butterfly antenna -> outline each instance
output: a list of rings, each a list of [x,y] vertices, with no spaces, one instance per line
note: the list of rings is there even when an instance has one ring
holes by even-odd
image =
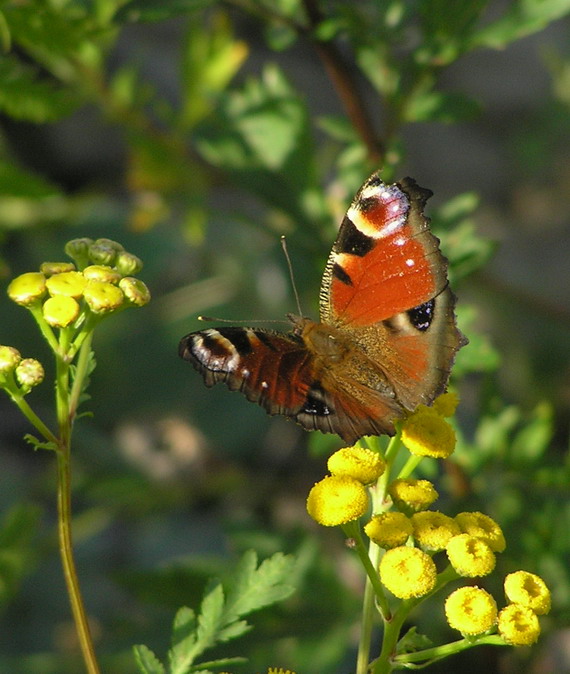
[[[287,263],[291,284],[297,307],[298,315],[302,317],[303,313],[301,307],[299,295],[297,289],[295,282],[294,274],[292,265],[288,251],[286,241],[286,237],[283,235],[280,240],[282,249]]]

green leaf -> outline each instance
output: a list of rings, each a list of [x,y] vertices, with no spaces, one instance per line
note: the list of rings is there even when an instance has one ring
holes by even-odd
[[[500,18],[484,27],[474,34],[471,40],[471,47],[486,47],[498,49],[504,47],[514,41],[542,30],[552,22],[570,13],[570,0],[514,0],[507,4],[507,9]]]
[[[165,674],[165,668],[152,651],[146,645],[135,645],[133,648],[136,663],[141,674]]]
[[[114,16],[114,20],[120,23],[127,22],[154,22],[163,21],[183,14],[187,14],[205,9],[216,4],[215,0],[167,0],[132,0],[122,6]]]
[[[0,110],[15,119],[39,123],[55,121],[70,114],[78,106],[79,101],[70,90],[59,86],[54,80],[40,79],[39,72],[33,67],[22,63],[12,55],[4,55],[0,61]]]
[[[451,123],[473,119],[480,114],[481,108],[478,102],[466,95],[452,92],[428,91],[411,98],[405,108],[403,117],[405,121],[414,122],[436,121],[447,123]]]
[[[529,463],[536,463],[540,461],[548,448],[553,436],[553,418],[552,409],[548,403],[541,403],[535,409],[530,419],[523,428],[519,430],[513,438],[511,450],[513,455],[519,460],[524,460]]]
[[[53,185],[44,179],[20,168],[11,163],[0,160],[0,192],[4,198],[7,196],[14,197],[36,199],[40,199],[52,197],[61,195],[59,190]]]
[[[55,443],[48,441],[41,441],[33,435],[29,434],[25,434],[24,439],[28,444],[32,445],[33,449],[36,450],[40,449],[54,451],[58,448]]]

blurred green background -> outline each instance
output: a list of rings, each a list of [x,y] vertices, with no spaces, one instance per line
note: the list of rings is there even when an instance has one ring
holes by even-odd
[[[2,2],[0,7],[0,275],[3,289],[13,276],[63,258],[63,243],[78,236],[114,238],[145,261],[142,277],[154,295],[150,306],[106,320],[95,336],[97,364],[86,406],[94,415],[78,420],[74,442],[74,531],[80,577],[104,672],[135,673],[131,645],[144,642],[161,654],[167,651],[171,619],[179,605],[197,606],[208,576],[226,574],[242,551],[252,547],[263,557],[280,550],[298,555],[296,595],[281,606],[253,616],[255,630],[231,650],[251,658],[243,672],[265,671],[268,665],[288,667],[302,674],[348,674],[353,668],[362,580],[338,532],[315,530],[303,509],[308,488],[325,473],[325,455],[339,445],[334,437],[306,433],[290,422],[271,417],[223,387],[206,390],[197,374],[176,355],[179,338],[200,327],[199,314],[251,320],[279,320],[296,309],[279,240],[285,233],[304,312],[316,317],[320,277],[339,222],[357,187],[378,166],[388,181],[408,174],[435,192],[426,209],[450,262],[461,327],[472,343],[460,353],[454,376],[462,401],[458,414],[460,445],[452,461],[423,469],[443,494],[436,507],[450,515],[468,509],[484,511],[502,524],[509,544],[496,573],[484,583],[501,601],[500,577],[521,567],[542,575],[554,592],[553,612],[542,621],[544,636],[533,650],[475,649],[429,671],[570,672],[570,472],[568,463],[570,290],[570,2],[564,0],[331,2],[312,0],[98,0]],[[55,464],[51,454],[32,451],[22,438],[30,429],[4,394],[0,399],[0,601],[0,674],[45,674],[82,672],[59,561],[55,525]],[[10,303],[3,290],[0,297],[0,341],[42,361],[49,375],[29,401],[47,420],[53,420],[50,356],[26,311]],[[433,640],[455,638],[444,624],[442,602],[416,618]]]

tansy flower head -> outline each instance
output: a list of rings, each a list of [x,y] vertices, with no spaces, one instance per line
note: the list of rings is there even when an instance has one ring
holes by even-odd
[[[57,295],[47,299],[42,306],[42,312],[47,323],[54,327],[65,327],[72,323],[78,317],[80,310],[80,306],[75,298],[63,295]]]
[[[115,267],[119,273],[125,276],[132,276],[137,274],[143,269],[143,262],[136,256],[126,251],[122,251],[117,254],[115,262]]]
[[[403,422],[401,440],[411,453],[417,456],[428,456],[434,458],[447,458],[452,454],[455,448],[456,439],[454,430],[445,419],[431,408],[420,407]]]
[[[132,277],[124,277],[119,282],[119,286],[128,301],[132,304],[138,306],[143,306],[149,302],[151,298],[150,291],[144,282],[139,279]]]
[[[450,626],[465,635],[476,635],[484,633],[493,627],[497,618],[497,606],[493,597],[486,591],[477,587],[468,586],[460,588],[449,595],[445,603],[445,611],[447,620]]]
[[[16,367],[21,361],[21,354],[16,348],[9,346],[2,346],[0,348],[0,377],[14,371]]]
[[[83,294],[86,302],[94,314],[105,314],[117,310],[124,303],[124,295],[121,289],[113,284],[101,281],[92,280],[87,283]]]
[[[518,604],[529,608],[537,614],[542,615],[550,612],[551,602],[550,592],[543,579],[532,573],[521,570],[510,574],[506,578],[504,584],[505,593],[509,602]]]
[[[87,280],[96,280],[111,283],[117,283],[121,279],[121,275],[118,271],[107,265],[89,265],[83,270],[83,274]]]
[[[67,242],[64,249],[67,255],[73,259],[76,263],[78,268],[82,269],[89,264],[89,257],[88,253],[90,245],[94,242],[89,238],[77,238]]]
[[[459,398],[457,394],[453,392],[446,392],[435,399],[432,405],[432,409],[442,416],[445,417],[450,417],[454,415],[459,402]]]
[[[455,520],[459,526],[462,532],[485,540],[494,552],[503,552],[506,546],[504,535],[499,525],[493,519],[481,512],[463,512],[456,515]]]
[[[398,512],[389,512],[376,515],[365,525],[364,530],[366,534],[374,543],[383,548],[388,549],[403,545],[412,533],[412,524],[409,518],[402,513]]]
[[[277,668],[269,667],[268,670],[267,674],[294,674],[296,673],[290,670],[286,670],[282,668]]]
[[[356,519],[364,514],[368,508],[368,492],[361,482],[351,477],[345,476],[329,476],[314,485],[307,498],[307,510],[309,514],[315,521],[324,526],[335,526],[347,523]]]
[[[37,272],[29,272],[20,275],[11,281],[7,290],[8,296],[15,302],[23,306],[29,306],[43,297],[46,291],[46,279],[43,273]]]
[[[389,487],[388,492],[397,508],[407,513],[410,513],[425,510],[438,498],[438,494],[432,483],[427,480],[411,479],[397,479],[393,481]]]
[[[437,577],[436,567],[431,557],[420,549],[406,546],[400,546],[387,551],[380,562],[379,570],[382,582],[389,591],[395,596],[402,599],[425,596],[434,588]]]
[[[366,485],[375,482],[385,470],[385,462],[378,452],[364,448],[356,446],[341,449],[335,452],[328,460],[327,466],[332,475],[344,475],[352,477],[357,480]]]
[[[494,553],[489,546],[484,540],[465,534],[461,534],[451,538],[447,545],[446,549],[447,555],[452,566],[459,575],[466,577],[479,577],[484,576],[492,572],[495,567],[496,561]]]
[[[516,646],[530,645],[536,642],[540,633],[540,627],[538,619],[535,613],[528,607],[513,603],[501,610],[498,619],[498,629],[499,633],[508,644]]]
[[[80,298],[86,285],[86,280],[82,273],[77,271],[69,271],[54,275],[47,279],[46,285],[50,295],[54,296],[61,295],[76,298]]]
[[[460,533],[459,528],[453,519],[442,513],[437,511],[423,511],[412,515],[411,520],[413,528],[413,534],[415,539],[422,549],[433,551],[439,551],[445,549],[448,543],[452,538]]]
[[[38,360],[31,358],[27,358],[22,360],[21,360],[15,370],[16,379],[24,391],[24,392],[28,392],[32,387],[36,386],[42,382],[44,378],[44,368]]]
[[[43,262],[40,266],[40,272],[46,276],[50,276],[61,273],[75,270],[75,266],[73,263],[65,262]]]

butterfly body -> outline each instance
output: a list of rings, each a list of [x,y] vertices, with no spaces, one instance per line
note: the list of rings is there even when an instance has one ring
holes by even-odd
[[[422,211],[430,194],[408,178],[389,186],[375,173],[362,186],[346,214],[326,265],[320,295],[320,321],[289,315],[293,327],[290,333],[239,327],[212,328],[189,334],[181,340],[179,353],[201,373],[207,386],[222,382],[263,407],[270,414],[280,414],[293,419],[309,431],[315,429],[340,435],[349,444],[364,435],[395,434],[394,423],[421,403],[429,405],[445,388],[455,353],[466,341],[455,325],[454,298],[447,281],[447,263]]]

